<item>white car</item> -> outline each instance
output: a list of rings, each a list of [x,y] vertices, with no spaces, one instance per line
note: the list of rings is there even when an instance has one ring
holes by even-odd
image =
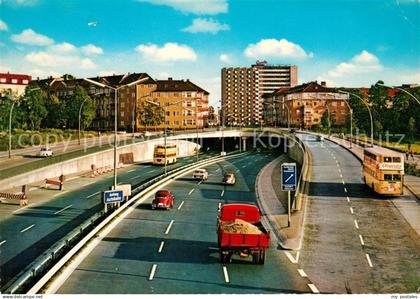
[[[149,137],[152,136],[152,133],[148,131],[145,131],[144,134],[145,137]]]
[[[42,149],[41,147],[39,154],[37,154],[41,157],[48,157],[53,156],[54,153],[53,152],[51,148],[47,147],[43,147]]]
[[[203,180],[207,180],[208,178],[208,173],[206,169],[196,169],[193,173],[193,178],[196,179]]]
[[[235,176],[233,173],[225,173],[223,178],[223,182],[228,185],[234,185],[236,181]]]

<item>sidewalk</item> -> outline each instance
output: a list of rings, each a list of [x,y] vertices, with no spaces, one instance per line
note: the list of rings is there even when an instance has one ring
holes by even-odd
[[[285,192],[277,190],[276,186],[280,186],[280,177],[276,176],[276,172],[279,172],[281,163],[286,162],[290,162],[290,158],[286,155],[282,155],[265,166],[258,175],[256,182],[256,192],[257,198],[263,217],[270,225],[279,242],[280,247],[284,249],[295,250],[299,250],[300,249],[303,232],[303,226],[305,203],[303,203],[303,208],[299,211],[294,211],[291,215],[291,227],[287,226],[288,222],[287,207],[283,205],[287,202],[287,196]]]

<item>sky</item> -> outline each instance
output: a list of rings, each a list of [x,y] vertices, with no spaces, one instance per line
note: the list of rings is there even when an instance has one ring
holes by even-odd
[[[221,67],[249,66],[257,60],[265,60],[272,64],[290,64],[298,66],[298,82],[303,83],[314,80],[326,81],[328,86],[367,87],[382,79],[388,85],[398,85],[404,83],[420,83],[420,0],[149,0],[0,0],[0,72],[23,73],[42,78],[69,73],[77,77],[144,72],[157,79],[189,79],[210,92],[210,102],[217,106],[221,96],[220,87]]]

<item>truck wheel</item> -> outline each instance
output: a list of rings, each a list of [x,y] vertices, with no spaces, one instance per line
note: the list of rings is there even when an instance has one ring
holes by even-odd
[[[258,253],[253,253],[252,256],[252,260],[254,264],[259,264],[260,262],[260,254]]]
[[[262,250],[260,253],[259,264],[263,265],[265,262],[265,250]]]

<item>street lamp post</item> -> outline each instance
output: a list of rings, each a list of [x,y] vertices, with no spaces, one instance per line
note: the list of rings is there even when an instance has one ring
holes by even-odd
[[[148,79],[149,78],[143,78],[139,79],[127,84],[121,85],[117,87],[110,86],[96,81],[91,79],[85,78],[84,79],[84,80],[94,85],[96,85],[103,88],[108,88],[114,91],[114,168],[113,189],[115,190],[117,186],[117,126],[118,128],[117,116],[118,108],[117,110],[118,102],[118,90],[122,88],[132,86]]]
[[[78,127],[78,143],[80,146],[80,139],[81,123],[81,114],[82,108],[84,104],[88,98],[86,97],[83,101],[81,105],[79,110]]]
[[[420,100],[415,96],[413,94],[402,88],[393,86],[389,86],[384,84],[378,83],[378,85],[389,88],[394,88],[399,90],[402,91],[410,96],[420,105]]]
[[[371,147],[373,147],[373,138],[374,134],[373,121],[373,117],[371,111],[371,110],[368,104],[364,99],[357,95],[356,94],[345,91],[343,91],[339,90],[340,93],[342,93],[354,96],[355,97],[362,101],[365,106],[366,106],[369,113],[370,121],[371,132],[370,135],[371,143]],[[351,114],[352,116],[352,111]]]
[[[239,143],[239,151],[242,152],[242,131],[243,121],[251,117],[249,114],[248,116],[246,116],[243,118],[241,118],[240,125]]]

